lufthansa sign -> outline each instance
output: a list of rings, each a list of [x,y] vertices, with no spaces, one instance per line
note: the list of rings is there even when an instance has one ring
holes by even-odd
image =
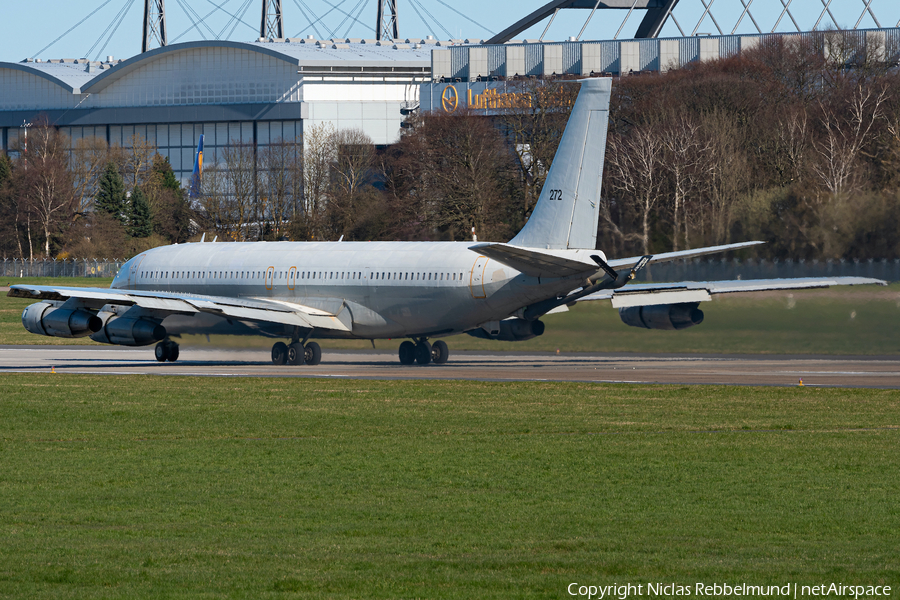
[[[423,84],[420,89],[420,106],[425,111],[435,110],[446,113],[453,113],[462,108],[471,110],[482,111],[486,114],[497,114],[507,109],[528,108],[532,107],[532,94],[523,92],[519,86],[509,86],[504,82],[462,82],[458,83],[439,83]]]
[[[441,103],[442,107],[445,112],[453,112],[458,108],[459,102],[459,95],[456,89],[453,85],[447,85],[444,89],[441,95]]]

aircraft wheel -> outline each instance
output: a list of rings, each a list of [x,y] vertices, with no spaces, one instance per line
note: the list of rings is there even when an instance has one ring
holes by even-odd
[[[177,343],[172,342],[168,342],[168,346],[167,359],[170,362],[176,362],[179,356],[179,347]]]
[[[436,364],[443,364],[447,362],[449,358],[449,349],[447,344],[441,340],[437,340],[432,346],[431,359]]]
[[[431,344],[424,340],[415,345],[415,360],[420,365],[425,365],[430,363],[432,359],[432,348]]]
[[[273,364],[278,365],[282,365],[286,364],[287,360],[288,349],[287,345],[282,342],[278,342],[273,345],[271,355],[272,360]]]
[[[157,361],[162,363],[166,361],[168,357],[168,348],[165,341],[158,343],[155,348],[155,357]]]
[[[400,344],[399,351],[399,357],[401,364],[408,365],[413,365],[416,361],[416,345],[410,341],[405,341]]]
[[[305,364],[314,366],[319,364],[321,361],[322,352],[320,346],[315,342],[308,342],[305,347]]]
[[[302,365],[306,363],[305,352],[304,346],[299,342],[291,343],[287,348],[287,363],[293,365]]]

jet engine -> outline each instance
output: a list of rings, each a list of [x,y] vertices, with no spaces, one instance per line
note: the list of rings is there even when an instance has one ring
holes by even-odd
[[[69,309],[47,302],[41,302],[27,306],[22,315],[22,321],[25,328],[31,333],[48,336],[70,338],[84,337],[100,330],[102,326],[102,321],[97,315],[82,309]]]
[[[102,343],[130,346],[146,346],[165,339],[167,334],[165,327],[155,321],[144,318],[133,318],[126,316],[120,317],[113,314],[107,314],[102,326],[98,331],[91,336],[92,340]]]
[[[514,318],[497,322],[499,327],[490,332],[481,327],[467,332],[468,334],[474,337],[504,341],[524,341],[542,335],[545,329],[544,323],[538,320],[530,321],[518,318]]]
[[[624,323],[630,326],[650,329],[671,330],[681,330],[702,323],[705,314],[698,308],[699,302],[685,303],[629,307],[619,309],[620,317]]]

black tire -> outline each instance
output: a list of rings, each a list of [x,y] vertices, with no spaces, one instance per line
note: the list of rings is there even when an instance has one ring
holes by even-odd
[[[304,346],[299,342],[291,343],[287,348],[287,363],[293,365],[302,365],[306,363]]]
[[[320,346],[315,342],[308,342],[305,346],[305,361],[307,365],[315,366],[321,362],[322,352]]]
[[[422,341],[415,345],[415,360],[420,365],[426,365],[430,363],[432,359],[432,345],[426,341]]]
[[[168,355],[168,350],[167,346],[165,342],[161,342],[156,345],[155,350],[155,357],[157,361],[162,363],[167,361]]]
[[[402,365],[413,365],[416,361],[416,347],[414,343],[410,341],[405,341],[400,344],[399,351],[399,359]]]
[[[179,356],[179,345],[173,342],[169,342],[168,352],[167,359],[170,362],[176,362]]]
[[[432,361],[436,364],[443,364],[447,362],[449,358],[449,349],[447,344],[441,340],[437,340],[432,346]]]
[[[287,354],[288,350],[287,345],[282,342],[278,342],[273,345],[271,353],[272,363],[276,365],[282,365],[286,364],[287,360]]]

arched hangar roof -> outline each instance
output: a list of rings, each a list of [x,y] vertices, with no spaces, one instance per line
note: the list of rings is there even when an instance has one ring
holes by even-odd
[[[73,94],[79,94],[84,86],[89,84],[96,74],[87,72],[85,64],[72,63],[24,62],[13,63],[9,62],[0,62],[0,69],[18,70],[47,80],[57,85],[64,90]]]
[[[138,55],[123,61],[94,77],[81,89],[82,93],[95,93],[151,63],[172,54],[196,49],[227,48],[264,54],[296,66],[335,66],[351,64],[355,66],[430,66],[430,47],[416,48],[405,45],[390,46],[371,43],[342,43],[297,41],[273,42],[239,42],[220,40],[181,43],[158,48]]]

